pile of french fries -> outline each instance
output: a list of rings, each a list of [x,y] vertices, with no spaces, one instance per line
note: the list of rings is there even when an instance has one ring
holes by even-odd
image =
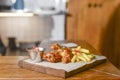
[[[72,51],[73,56],[71,60],[72,63],[81,61],[88,62],[89,62],[95,58],[96,57],[92,54],[91,54],[89,50],[81,47],[81,46],[76,47],[78,48],[73,48],[71,49]]]

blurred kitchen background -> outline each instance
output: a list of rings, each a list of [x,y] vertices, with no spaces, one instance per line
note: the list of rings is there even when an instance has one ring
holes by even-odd
[[[14,55],[26,55],[24,52],[27,47],[30,47],[39,45],[42,41],[51,40],[84,40],[86,41],[96,49],[110,60],[113,64],[119,68],[120,66],[120,0],[0,0],[0,36],[3,43],[7,49],[7,51],[5,55],[9,56]],[[10,51],[12,50],[13,52]]]
[[[1,37],[6,46],[8,45],[8,38],[13,37],[15,37],[18,43],[19,42],[31,42],[43,40],[47,39],[54,40],[64,40],[65,38],[65,31],[64,33],[65,27],[65,13],[64,13],[66,10],[65,4],[66,6],[66,1],[64,0],[35,0],[37,1],[31,0],[0,0],[0,10],[3,16],[0,16],[0,26],[1,24],[0,31]],[[6,15],[4,14],[7,13]]]

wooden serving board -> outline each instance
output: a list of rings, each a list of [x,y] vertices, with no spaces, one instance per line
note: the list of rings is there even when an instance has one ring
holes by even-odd
[[[86,62],[80,61],[81,62],[70,63],[64,64],[60,62],[58,63],[53,63],[44,61],[37,63],[32,62],[30,59],[24,59],[19,61],[18,65],[22,68],[23,68],[36,71],[39,72],[52,75],[60,77],[65,78],[77,73],[90,68],[102,63],[106,61],[106,57],[102,56],[95,55],[96,57],[95,59],[90,62]]]

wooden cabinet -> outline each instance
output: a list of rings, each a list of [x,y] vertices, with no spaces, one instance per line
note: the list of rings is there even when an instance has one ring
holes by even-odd
[[[118,16],[118,14],[116,14],[116,10],[119,6],[119,0],[69,0],[67,7],[69,15],[67,16],[66,17],[66,39],[69,40],[86,40],[88,42],[99,51],[104,55],[107,56],[110,61],[118,67],[118,63],[120,63],[120,62],[116,62],[118,61],[118,56],[120,59],[120,50],[118,53],[118,51],[120,48],[119,46],[118,48],[118,43],[120,43],[120,38],[118,37],[120,33],[120,29],[117,29],[118,25],[120,26],[119,20],[120,22],[120,16],[119,18],[115,16]],[[119,23],[116,23],[116,19],[117,21]],[[116,28],[115,26],[116,24]],[[120,10],[119,11],[120,13]]]

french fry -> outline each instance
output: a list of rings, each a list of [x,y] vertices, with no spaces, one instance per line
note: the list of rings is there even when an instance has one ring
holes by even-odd
[[[79,46],[78,45],[77,50],[80,50],[81,48],[81,46]]]
[[[76,57],[76,61],[79,62],[80,60],[77,55]]]
[[[87,49],[81,48],[80,50],[81,52],[90,54],[90,51]]]
[[[79,52],[77,52],[76,55],[80,55],[78,56],[83,55]]]
[[[87,54],[83,53],[82,53],[84,57],[87,61],[87,62],[91,61],[91,57],[90,59]]]
[[[81,52],[77,52],[79,53],[75,53],[77,54],[75,55],[82,56]]]
[[[92,54],[91,54],[89,50],[84,48],[81,48],[81,46],[76,47],[78,48],[72,48],[71,50],[73,55],[74,55],[72,59],[71,58],[71,62],[79,62],[80,60],[85,62],[89,62],[96,57]]]
[[[78,56],[79,59],[85,62],[87,62],[87,60],[82,56]]]
[[[77,55],[74,55],[71,60],[72,63],[74,63],[76,59]]]

